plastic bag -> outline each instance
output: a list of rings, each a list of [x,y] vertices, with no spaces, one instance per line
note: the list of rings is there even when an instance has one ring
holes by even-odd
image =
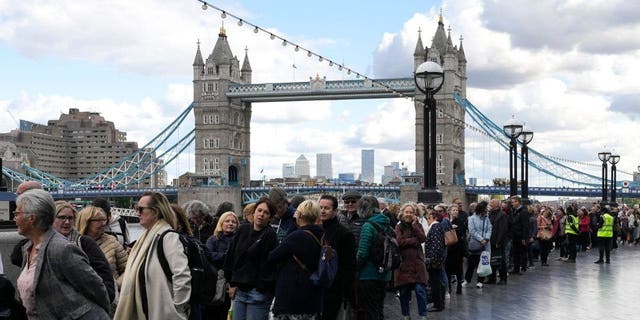
[[[477,273],[479,277],[485,277],[491,274],[492,274],[492,270],[490,262],[491,260],[491,255],[489,251],[483,251],[480,256],[480,261],[477,269]]]

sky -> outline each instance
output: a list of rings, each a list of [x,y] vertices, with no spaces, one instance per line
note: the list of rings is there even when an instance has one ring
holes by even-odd
[[[636,147],[640,132],[640,37],[640,2],[608,0],[522,1],[459,0],[443,1],[324,1],[311,4],[303,1],[238,0],[213,2],[217,7],[372,78],[412,77],[413,56],[419,29],[427,47],[436,29],[440,9],[456,45],[461,36],[467,59],[467,98],[495,123],[502,124],[514,116],[536,133],[530,147],[544,154],[588,164],[579,169],[600,175],[597,153],[605,149],[621,155],[617,180],[629,180],[640,163],[640,148]],[[198,40],[205,58],[211,52],[223,22],[233,53],[242,61],[246,49],[253,71],[253,83],[304,81],[317,75],[332,80],[356,78],[308,56],[247,27],[211,8],[203,10],[197,0],[165,1],[138,0],[88,1],[57,0],[49,1],[0,1],[0,133],[16,129],[19,118],[43,124],[72,108],[100,113],[142,147],[182,112],[192,100],[192,65]],[[333,173],[360,172],[360,149],[375,149],[375,175],[378,182],[386,164],[396,160],[415,172],[414,104],[407,98],[348,101],[328,101],[254,104],[251,127],[251,179],[281,177],[283,163],[293,163],[301,153],[308,158],[315,174],[315,153],[333,153]],[[484,185],[494,177],[508,177],[508,154],[494,142],[472,130],[466,130],[466,178],[475,177]],[[167,167],[169,178],[194,170],[192,148]],[[531,171],[532,185],[562,185],[566,183]],[[192,115],[179,130],[185,133],[194,128]]]

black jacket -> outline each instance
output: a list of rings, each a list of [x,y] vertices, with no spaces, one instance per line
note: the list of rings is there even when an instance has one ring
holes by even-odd
[[[509,224],[508,217],[502,210],[498,209],[489,212],[489,219],[492,225],[492,233],[490,241],[492,246],[497,247],[504,247],[508,235],[509,229]]]
[[[348,228],[340,223],[336,216],[332,219],[327,221],[323,221],[323,226],[325,234],[325,238],[336,252],[338,257],[338,271],[332,287],[327,289],[327,295],[332,294],[339,294],[343,297],[347,297],[351,292],[353,284],[355,280],[356,266],[356,244],[354,235]]]
[[[527,208],[524,206],[520,206],[519,208],[515,209],[511,216],[510,231],[514,240],[519,240],[528,239],[529,235],[529,214]]]
[[[274,274],[266,269],[266,262],[269,252],[273,250],[277,245],[277,237],[275,232],[272,228],[268,226],[259,231],[255,231],[250,223],[244,225],[240,225],[228,250],[223,268],[226,278],[232,287],[236,286],[243,291],[247,291],[254,288],[263,293],[273,293],[273,288]]]

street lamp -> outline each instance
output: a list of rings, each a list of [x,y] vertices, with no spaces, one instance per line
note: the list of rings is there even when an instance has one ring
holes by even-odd
[[[518,180],[517,171],[517,146],[516,139],[522,134],[523,125],[518,122],[513,116],[512,118],[507,121],[503,127],[503,131],[506,136],[510,139],[510,146],[509,150],[510,154],[510,197],[517,196],[517,178]]]
[[[616,165],[620,160],[620,156],[618,155],[611,155],[609,159],[609,164],[610,162],[612,166],[611,169],[611,205],[613,206],[617,206],[616,199],[616,187],[617,174]]]
[[[442,199],[442,194],[436,190],[436,101],[433,95],[440,90],[444,82],[444,73],[440,65],[430,60],[419,65],[414,74],[414,78],[417,89],[425,95],[423,118],[424,165],[423,170],[424,175],[423,188],[418,194],[418,201],[425,203],[439,203]]]
[[[607,186],[608,182],[607,175],[608,168],[607,163],[611,157],[611,153],[606,151],[604,151],[597,154],[600,161],[602,161],[602,198],[601,202],[606,205],[607,199],[607,192],[608,194]]]
[[[528,144],[532,141],[534,133],[528,130],[526,131],[522,131],[518,138],[518,142],[520,142],[522,146],[521,168],[522,192],[522,200],[524,201],[528,199]]]

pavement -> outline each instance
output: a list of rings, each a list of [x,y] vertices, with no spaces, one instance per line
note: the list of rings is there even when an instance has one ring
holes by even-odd
[[[620,245],[618,249],[611,252],[611,264],[593,264],[598,258],[598,248],[578,253],[575,265],[556,260],[560,252],[553,250],[549,257],[549,267],[541,267],[540,262],[536,261],[535,267],[520,275],[510,275],[506,286],[486,285],[481,289],[476,288],[474,279],[469,287],[463,288],[462,295],[456,295],[454,290],[445,304],[445,309],[441,312],[428,312],[427,319],[549,319],[557,320],[566,319],[595,319],[602,320],[625,319],[639,319],[640,309],[637,304],[640,300],[640,246]],[[400,304],[394,293],[386,294],[384,309],[385,319],[401,319]],[[417,306],[414,299],[411,303],[411,319],[417,319]]]

